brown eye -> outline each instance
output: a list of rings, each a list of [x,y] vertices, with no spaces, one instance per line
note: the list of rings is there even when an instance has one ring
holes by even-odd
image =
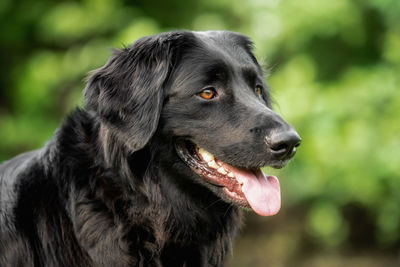
[[[257,95],[262,95],[262,91],[263,91],[261,86],[256,86],[256,91]]]
[[[212,88],[208,88],[206,89],[205,89],[199,93],[197,95],[204,99],[208,100],[211,99],[215,98],[217,94],[215,90]]]

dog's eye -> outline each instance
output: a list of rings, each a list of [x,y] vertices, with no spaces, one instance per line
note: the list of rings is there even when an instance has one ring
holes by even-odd
[[[257,85],[255,90],[257,94],[257,95],[261,96],[262,94],[263,88],[259,85]]]
[[[197,95],[204,99],[208,100],[211,99],[215,98],[217,95],[217,94],[214,88],[210,87],[210,88],[205,89],[199,93]]]

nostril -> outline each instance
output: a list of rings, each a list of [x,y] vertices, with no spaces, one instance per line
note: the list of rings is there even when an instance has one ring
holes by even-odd
[[[280,144],[275,144],[271,145],[270,149],[274,151],[275,152],[284,152],[288,150],[288,145],[284,143],[278,143]]]
[[[296,152],[296,148],[300,145],[301,141],[300,137],[299,136],[295,131],[291,130],[283,132],[275,132],[273,133],[269,136],[265,138],[265,141],[270,150],[274,156],[281,159],[293,156]]]
[[[301,139],[300,138],[297,142],[296,144],[295,142],[294,148],[295,148],[299,147],[301,143]]]

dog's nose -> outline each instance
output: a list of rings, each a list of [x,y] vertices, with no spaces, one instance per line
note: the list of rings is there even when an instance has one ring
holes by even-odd
[[[269,135],[265,137],[265,141],[269,149],[276,159],[281,159],[281,160],[289,158],[293,156],[296,152],[296,148],[300,145],[301,139],[297,132],[295,130],[291,129],[284,131],[274,131]]]

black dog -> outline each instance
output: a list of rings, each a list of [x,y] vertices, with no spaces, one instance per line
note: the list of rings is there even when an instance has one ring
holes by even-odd
[[[230,32],[182,32],[165,33],[140,39],[130,47],[115,52],[105,66],[94,72],[89,79],[85,94],[86,104],[83,110],[76,110],[63,124],[49,143],[42,149],[24,154],[0,165],[0,266],[222,266],[240,223],[240,207],[249,207],[261,215],[273,215],[280,209],[280,188],[276,177],[264,175],[259,168],[263,166],[282,167],[294,155],[300,139],[294,129],[272,110],[270,99],[261,68],[252,53],[252,44],[246,36]]]

